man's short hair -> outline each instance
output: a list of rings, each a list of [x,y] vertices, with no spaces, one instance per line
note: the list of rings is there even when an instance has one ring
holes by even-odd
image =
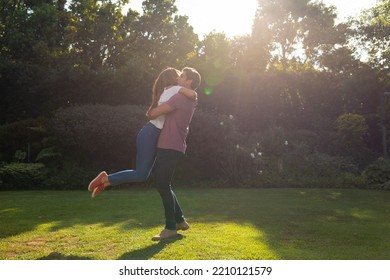
[[[186,67],[182,69],[183,70],[181,71],[186,73],[187,80],[192,80],[191,89],[196,90],[199,86],[201,81],[201,77],[197,70],[194,68],[188,67]]]

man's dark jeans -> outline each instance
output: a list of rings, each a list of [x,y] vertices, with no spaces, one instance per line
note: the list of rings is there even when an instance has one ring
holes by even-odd
[[[176,223],[180,223],[184,221],[184,217],[180,206],[176,196],[172,189],[171,183],[173,178],[174,172],[178,162],[183,156],[184,154],[178,151],[158,148],[157,153],[155,164],[156,187],[162,199],[163,205],[165,210],[165,214],[166,224],[165,228],[171,230],[176,230]]]

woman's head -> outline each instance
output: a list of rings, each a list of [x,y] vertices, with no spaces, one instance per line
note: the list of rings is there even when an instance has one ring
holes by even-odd
[[[177,85],[177,79],[180,74],[179,70],[170,67],[165,69],[159,74],[159,75],[154,84],[153,89],[153,95],[158,95],[158,97],[160,96],[166,87],[170,86]]]
[[[151,108],[152,108],[156,107],[159,99],[165,88],[170,86],[177,85],[177,79],[180,75],[180,71],[174,68],[170,67],[168,67],[161,72],[155,81],[153,87],[153,91]]]

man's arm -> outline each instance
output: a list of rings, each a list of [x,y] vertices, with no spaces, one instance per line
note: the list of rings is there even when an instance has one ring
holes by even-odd
[[[148,110],[146,114],[149,119],[152,120],[162,115],[172,112],[175,109],[165,103],[162,104],[150,110]]]

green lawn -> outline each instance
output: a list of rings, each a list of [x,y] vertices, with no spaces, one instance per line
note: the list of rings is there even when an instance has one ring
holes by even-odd
[[[136,190],[110,190],[91,200],[89,191],[54,191],[0,192],[0,259],[6,260],[24,259],[102,259],[106,260],[127,259],[179,259],[183,260],[260,259],[270,260],[275,259],[321,260],[352,259],[390,259],[390,192],[366,190],[340,189],[180,189],[176,191],[191,227],[188,231],[182,232],[177,239],[160,242],[151,242],[151,237],[162,229],[164,223],[162,204],[156,190],[152,189]]]

